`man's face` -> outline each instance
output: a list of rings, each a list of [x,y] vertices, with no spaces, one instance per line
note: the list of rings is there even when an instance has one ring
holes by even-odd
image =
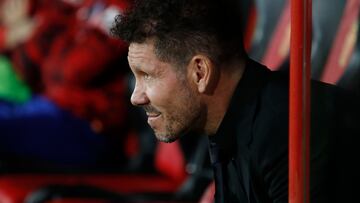
[[[174,65],[159,60],[154,51],[154,47],[152,42],[140,43],[131,43],[129,48],[128,59],[131,69],[134,74],[136,81],[135,89],[131,97],[131,101],[133,105],[140,106],[144,108],[148,117],[147,121],[154,131],[156,136],[159,141],[168,142],[173,142],[181,136],[194,128],[199,121],[200,115],[200,102],[196,91],[191,86],[187,75],[186,66],[183,71],[179,71]]]

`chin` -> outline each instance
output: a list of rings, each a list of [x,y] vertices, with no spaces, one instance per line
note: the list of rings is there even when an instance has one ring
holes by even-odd
[[[175,136],[171,135],[169,137],[169,134],[159,133],[155,133],[155,135],[158,141],[167,143],[171,143],[179,139],[179,136]]]

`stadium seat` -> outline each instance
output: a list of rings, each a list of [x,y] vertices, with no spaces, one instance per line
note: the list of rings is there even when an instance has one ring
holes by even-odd
[[[312,59],[311,68],[312,70],[311,75],[313,79],[319,80],[324,70],[325,65],[330,53],[331,47],[334,42],[335,37],[341,21],[341,17],[344,12],[344,8],[347,1],[339,0],[313,0],[313,25],[312,48],[312,52],[311,61]]]
[[[338,85],[347,89],[349,89],[355,92],[359,95],[360,95],[360,36],[359,31],[358,29],[357,39],[355,47],[352,55],[348,65],[344,73],[338,81],[337,84]]]
[[[287,0],[274,0],[270,1],[266,0],[255,0],[256,12],[257,15],[256,20],[257,20],[256,24],[255,31],[252,41],[251,47],[249,53],[250,57],[256,60],[260,61],[262,60],[270,42],[273,36],[275,28],[279,21],[280,17],[283,12]]]
[[[272,70],[276,70],[280,68],[287,58],[289,54],[290,44],[290,27],[291,29],[290,22],[290,1],[286,1],[281,15],[276,26],[271,39],[269,42],[268,46],[261,61],[264,64]]]
[[[341,20],[338,31],[337,30],[335,39],[330,51],[329,57],[325,66],[325,68],[321,78],[322,81],[333,84],[337,84],[341,78],[341,86],[347,87],[346,83],[354,80],[359,67],[356,61],[359,61],[359,21],[360,1],[353,0],[349,0],[346,4]]]

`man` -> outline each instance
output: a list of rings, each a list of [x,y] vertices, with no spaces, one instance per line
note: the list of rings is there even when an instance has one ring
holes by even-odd
[[[215,174],[216,190],[215,198],[217,202],[288,202],[288,77],[280,73],[271,72],[265,67],[248,58],[243,49],[241,29],[238,8],[235,2],[212,0],[141,0],[135,2],[132,8],[126,13],[117,17],[112,33],[129,42],[128,61],[137,82],[131,98],[133,104],[144,108],[148,116],[148,123],[153,129],[158,140],[165,142],[172,142],[190,132],[209,135],[210,152]],[[313,101],[312,106],[311,171],[311,202],[355,202],[356,183],[359,179],[358,170],[352,163],[357,160],[356,140],[360,132],[354,119],[357,112],[351,108],[353,100],[344,100],[348,96],[340,90],[314,81],[312,91]]]

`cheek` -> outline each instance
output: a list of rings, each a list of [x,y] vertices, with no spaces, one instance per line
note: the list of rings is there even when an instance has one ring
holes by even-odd
[[[150,104],[155,107],[160,109],[164,107],[164,105],[168,103],[170,98],[171,98],[170,94],[164,91],[165,90],[161,87],[151,87],[153,88],[149,88],[147,92],[148,92],[148,97],[150,101]]]
[[[148,96],[150,100],[151,105],[155,107],[159,108],[159,110],[167,110],[166,107],[171,106],[175,103],[179,95],[179,91],[182,89],[181,84],[178,83],[176,79],[172,79],[172,81],[169,77],[167,80],[163,80],[163,81],[160,80],[148,86],[147,91]]]

